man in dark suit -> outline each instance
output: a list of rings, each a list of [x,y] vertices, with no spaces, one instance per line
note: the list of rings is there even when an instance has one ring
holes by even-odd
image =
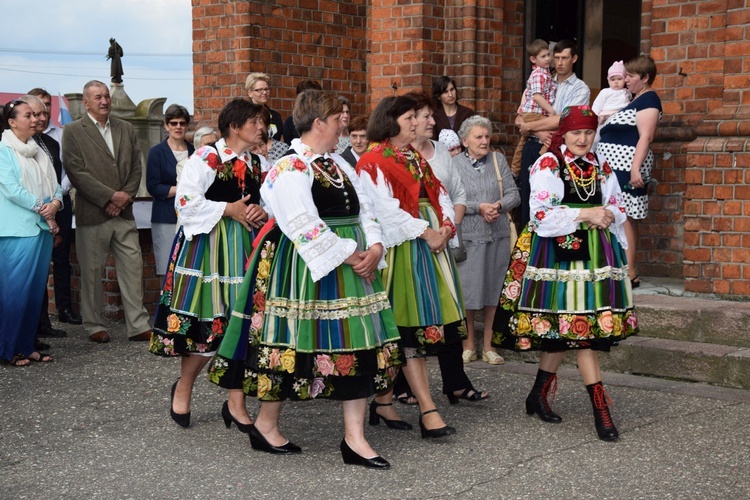
[[[361,155],[365,153],[369,144],[369,142],[366,137],[366,130],[368,122],[368,115],[356,117],[349,122],[349,136],[351,144],[341,155],[352,167],[355,167]]]
[[[113,254],[117,271],[117,276],[125,314],[126,328],[129,340],[145,341],[150,339],[151,329],[148,323],[149,314],[143,306],[142,269],[142,257],[132,205],[140,184],[142,171],[141,156],[133,126],[125,121],[110,117],[111,98],[108,88],[103,82],[93,80],[84,85],[82,102],[87,111],[86,115],[65,127],[63,138],[63,162],[72,185],[76,188],[76,250],[81,271],[81,311],[85,327],[92,341],[102,343],[110,341],[102,316],[102,276],[109,250]]]
[[[52,107],[52,99],[50,94],[42,88],[34,88],[27,93],[39,98],[44,105],[44,109],[38,117],[38,134],[34,137],[37,142],[43,142],[54,166],[58,181],[61,185],[63,190],[63,208],[57,212],[56,218],[60,231],[52,253],[54,294],[55,304],[60,322],[78,325],[82,324],[82,318],[72,310],[71,283],[72,267],[70,263],[70,250],[72,238],[72,202],[69,195],[70,185],[65,176],[61,150],[62,130],[56,126],[51,124],[50,115]],[[43,314],[41,322],[47,322],[48,332],[53,329]]]

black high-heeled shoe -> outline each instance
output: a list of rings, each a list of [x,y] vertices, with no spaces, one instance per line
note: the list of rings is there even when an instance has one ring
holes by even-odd
[[[183,414],[176,413],[173,408],[173,403],[176,387],[180,379],[178,378],[171,388],[170,407],[170,416],[175,423],[184,428],[189,427],[191,414],[190,412]]]
[[[432,413],[435,413],[439,410],[433,409],[420,414],[419,420],[419,424],[422,438],[437,438],[446,436],[451,435],[456,433],[456,429],[450,426],[446,425],[443,427],[435,429],[427,429],[424,425],[422,418],[425,415]]]
[[[234,422],[239,431],[246,434],[250,433],[250,427],[254,424],[244,424],[236,420],[231,413],[228,406],[228,401],[225,401],[222,407],[221,414],[227,429],[231,427],[232,422]]]
[[[410,430],[414,427],[412,425],[402,420],[390,420],[380,415],[376,411],[377,407],[388,406],[392,406],[392,403],[378,403],[373,398],[369,408],[369,423],[372,427],[378,425],[380,420],[383,420],[388,428],[399,430]]]
[[[248,432],[252,448],[256,450],[267,452],[273,454],[284,454],[299,453],[302,451],[300,447],[288,441],[284,445],[278,446],[271,445],[254,425],[250,423]]]
[[[484,392],[477,390],[472,387],[469,387],[463,391],[460,395],[456,395],[453,393],[445,394],[448,398],[451,405],[459,404],[459,400],[465,400],[470,402],[474,402],[483,400],[488,398],[490,394],[484,394]]]
[[[372,458],[365,458],[358,454],[346,443],[345,439],[342,439],[340,446],[341,453],[344,463],[355,465],[361,465],[365,467],[372,468],[383,469],[390,468],[390,463],[386,460],[379,456],[376,456]]]

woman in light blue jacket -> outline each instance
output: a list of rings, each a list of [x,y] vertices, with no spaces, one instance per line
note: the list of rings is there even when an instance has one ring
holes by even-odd
[[[41,313],[41,302],[47,281],[54,236],[59,230],[54,216],[62,206],[62,191],[49,158],[43,149],[38,146],[33,137],[37,132],[37,116],[27,102],[33,96],[25,96],[5,104],[0,125],[2,132],[0,147],[0,358],[14,366],[26,366],[33,362],[51,362],[53,357],[34,351],[35,330]]]

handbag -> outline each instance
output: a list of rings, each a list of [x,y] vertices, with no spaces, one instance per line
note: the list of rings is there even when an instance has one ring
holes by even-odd
[[[462,239],[462,234],[461,223],[455,224],[456,229],[456,233],[459,243],[458,247],[451,248],[455,262],[457,263],[464,262],[467,258],[467,254],[465,246]]]
[[[506,214],[508,221],[509,226],[510,246],[511,253],[512,253],[518,238],[517,230],[515,224],[512,219],[510,212],[506,210]],[[500,197],[503,198],[503,184],[502,177],[497,160],[497,154],[493,152],[492,154],[493,160],[496,176],[500,191]]]

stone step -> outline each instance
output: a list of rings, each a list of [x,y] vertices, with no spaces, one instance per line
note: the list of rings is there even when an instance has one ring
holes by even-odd
[[[640,335],[664,339],[706,343],[750,348],[750,302],[745,302],[656,294],[649,295],[635,295],[635,302],[639,320]]]
[[[626,340],[608,353],[601,353],[600,360],[602,369],[608,371],[706,383],[734,388],[750,389],[750,302],[723,300],[703,296],[697,297],[685,293],[680,279],[641,277],[641,286],[633,292],[640,328],[639,334]],[[503,350],[502,355],[506,360],[533,363],[538,362],[538,353],[518,353]],[[481,346],[482,316],[481,311],[476,314],[478,338],[477,344]],[[566,355],[566,364],[575,366],[575,353]]]
[[[603,371],[614,372],[704,383],[733,388],[750,389],[750,348],[647,337],[639,335],[628,338],[608,353],[599,353],[600,364]],[[536,363],[540,354],[536,352],[522,353],[503,351],[499,353],[508,361]],[[565,365],[575,366],[575,352],[566,354]]]

